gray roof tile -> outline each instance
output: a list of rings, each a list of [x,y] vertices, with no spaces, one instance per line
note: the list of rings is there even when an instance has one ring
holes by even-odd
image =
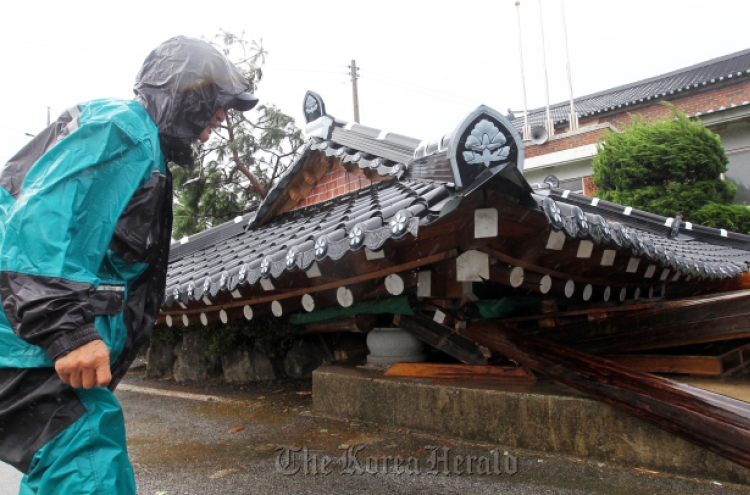
[[[750,49],[748,49],[664,74],[573,99],[575,107],[580,117],[622,108],[652,100],[659,101],[677,93],[694,91],[703,87],[737,78],[742,79],[750,78]],[[570,101],[563,101],[550,106],[551,119],[556,123],[569,121]],[[529,110],[529,126],[543,125],[546,111],[544,107]],[[524,120],[522,115],[511,122],[518,130],[522,128]]]
[[[365,247],[379,251],[389,239],[400,237],[392,231],[389,222],[400,212],[408,212],[407,235],[418,236],[419,228],[439,220],[441,211],[452,199],[465,194],[446,180],[429,179],[430,165],[424,163],[418,177],[396,174],[393,178],[321,203],[280,214],[261,226],[252,220],[263,216],[263,205],[257,216],[249,215],[236,222],[230,222],[190,237],[186,244],[174,244],[171,251],[167,285],[167,304],[201,299],[207,286],[212,294],[244,284],[256,284],[261,277],[283,278],[285,271],[306,270],[315,259],[341,259],[347,252]],[[529,195],[536,202],[519,201],[530,209],[544,212],[551,229],[565,231],[567,236],[588,239],[612,249],[628,250],[652,263],[703,278],[720,278],[739,275],[750,267],[750,236],[694,225],[682,224],[677,238],[671,238],[667,218],[576,194],[544,184],[528,187],[514,167],[515,180],[525,183],[509,188],[505,194]],[[371,157],[382,158],[380,145],[392,135],[369,129],[359,129],[360,145]],[[310,143],[282,184],[315,152],[315,145]],[[418,142],[394,135],[395,145],[416,147]],[[326,253],[316,252],[316,243],[325,237]],[[356,126],[342,126],[342,132],[359,132]],[[363,222],[366,226],[361,237],[354,233]],[[444,163],[436,160],[434,167],[444,167]],[[284,187],[280,184],[268,196]],[[331,141],[331,149],[341,145]],[[487,180],[506,180],[498,176]],[[556,219],[551,207],[560,215]],[[537,235],[545,236],[546,228]]]

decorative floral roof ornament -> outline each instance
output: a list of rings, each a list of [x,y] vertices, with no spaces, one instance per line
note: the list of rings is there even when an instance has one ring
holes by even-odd
[[[318,104],[314,97],[310,95],[308,95],[305,102],[305,112],[308,114],[313,114],[317,109],[318,111]]]
[[[409,222],[411,218],[411,212],[408,210],[401,210],[391,219],[390,223],[391,233],[393,238],[398,239],[403,238],[406,234],[408,232]]]
[[[268,278],[270,274],[271,264],[272,260],[270,256],[265,256],[267,257],[264,257],[261,263],[260,268],[261,276],[264,278]]]
[[[322,235],[316,239],[315,244],[315,258],[320,261],[323,260],[328,250],[329,241],[326,235]]]
[[[292,246],[288,251],[286,255],[285,260],[286,268],[290,270],[294,268],[296,263],[297,256],[299,252],[299,250],[296,246]]]
[[[367,231],[366,225],[363,223],[358,223],[353,227],[348,236],[350,245],[353,250],[357,250],[363,245],[366,231]]]
[[[434,145],[426,145],[425,153],[432,154],[431,147],[446,151],[450,162],[456,190],[463,194],[470,194],[497,174],[501,174],[507,178],[514,177],[511,182],[523,185],[523,189],[530,190],[522,177],[523,169],[524,147],[521,137],[505,116],[491,108],[481,105],[469,114],[463,120],[450,135],[446,135]],[[419,163],[424,157],[415,160]],[[408,168],[413,165],[409,161]]]
[[[326,115],[325,106],[324,102],[321,96],[312,91],[308,91],[305,96],[303,102],[303,111],[306,123],[310,123],[315,121]]]
[[[469,151],[463,151],[463,157],[468,164],[477,164],[481,163],[488,167],[494,162],[499,162],[507,160],[509,155],[510,150],[510,146],[502,146],[506,143],[506,139],[503,134],[492,122],[487,119],[483,119],[477,123],[467,138],[465,146]]]

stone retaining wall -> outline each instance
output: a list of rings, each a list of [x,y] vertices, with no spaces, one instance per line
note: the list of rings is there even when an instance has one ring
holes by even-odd
[[[275,362],[258,352],[246,349],[238,349],[227,355],[207,357],[208,344],[197,335],[188,333],[175,346],[153,339],[148,349],[146,357],[146,377],[151,378],[173,377],[177,382],[196,382],[223,377],[229,383],[240,383],[289,377],[294,378],[308,378],[312,376],[312,372],[330,358],[322,343],[311,338],[301,338],[294,342],[283,360]]]

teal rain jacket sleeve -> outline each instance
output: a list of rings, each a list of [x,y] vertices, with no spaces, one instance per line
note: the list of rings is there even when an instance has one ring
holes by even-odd
[[[31,344],[42,347],[52,362],[78,347],[101,337],[94,325],[95,311],[92,300],[101,281],[97,275],[106,254],[119,218],[136,190],[145,185],[154,172],[165,173],[165,163],[159,147],[158,130],[141,105],[134,101],[114,100],[97,100],[68,110],[73,116],[65,126],[57,129],[59,135],[54,143],[36,143],[47,149],[33,164],[15,166],[13,187],[0,189],[0,205],[2,245],[0,249],[0,295],[5,316],[16,335]],[[50,140],[49,136],[39,135],[40,139]]]

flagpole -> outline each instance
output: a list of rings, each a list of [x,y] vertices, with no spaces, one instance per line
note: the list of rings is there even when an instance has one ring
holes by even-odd
[[[549,135],[550,136],[554,135],[554,126],[551,119],[549,101],[549,92],[548,77],[546,59],[546,49],[544,37],[544,33],[542,9],[542,0],[539,0],[539,14],[542,46],[544,73],[546,100],[546,119],[545,126]]]
[[[530,139],[530,130],[528,120],[527,97],[526,90],[522,43],[521,25],[520,14],[520,1],[516,0],[515,3],[517,15],[519,38],[519,55],[522,83],[524,118],[524,123],[522,135],[523,139],[526,140]]]
[[[565,11],[564,0],[561,0],[561,11],[565,44],[566,62],[567,74],[569,87],[570,109],[570,130],[573,131],[578,129],[578,118],[574,104],[574,97],[572,85],[572,81],[570,61],[568,45],[568,41]]]

